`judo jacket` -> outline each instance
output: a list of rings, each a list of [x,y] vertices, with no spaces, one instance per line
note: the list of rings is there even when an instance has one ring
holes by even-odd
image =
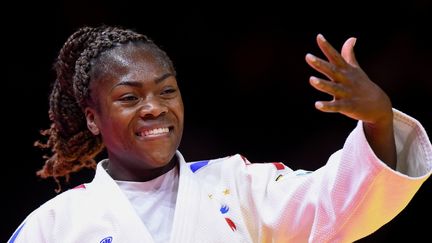
[[[432,170],[432,146],[424,129],[418,121],[399,111],[394,110],[394,132],[397,150],[397,169],[393,170],[377,158],[366,140],[361,120],[349,135],[342,148],[331,155],[325,165],[315,171],[293,170],[281,162],[252,163],[239,154],[216,159],[191,162],[186,162],[181,153],[177,151],[176,155],[179,159],[179,184],[170,242],[174,243],[291,242],[351,242],[369,235],[388,222],[404,209],[420,187],[430,175]],[[152,237],[128,200],[116,183],[106,172],[103,167],[107,160],[98,163],[94,179],[90,182],[64,192],[51,199],[32,212],[17,229],[8,241],[10,243],[35,242],[64,243],[117,243],[153,242]]]

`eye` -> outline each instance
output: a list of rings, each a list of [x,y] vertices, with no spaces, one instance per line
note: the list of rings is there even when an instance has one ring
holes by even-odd
[[[127,102],[136,101],[138,98],[136,96],[132,95],[126,95],[121,97],[120,96],[119,101]]]
[[[161,93],[161,95],[169,95],[175,93],[177,90],[173,88],[168,88],[164,89]]]

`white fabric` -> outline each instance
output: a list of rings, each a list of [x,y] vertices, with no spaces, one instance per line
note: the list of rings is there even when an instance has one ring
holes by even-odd
[[[144,182],[116,181],[117,184],[129,200],[140,218],[152,236],[155,243],[165,243],[169,242],[172,226],[174,216],[175,204],[177,196],[178,184],[178,170],[176,166],[168,172],[152,180]],[[105,167],[103,163],[101,167]],[[109,161],[105,161],[101,163],[108,162]]]
[[[398,157],[398,172],[389,168],[377,158],[367,142],[360,122],[347,139],[342,149],[331,156],[325,166],[311,173],[300,170],[292,170],[280,163],[252,164],[239,155],[207,161],[186,163],[179,151],[180,169],[178,192],[170,242],[188,243],[235,242],[352,242],[373,232],[393,218],[406,206],[420,187],[432,173],[432,147],[425,131],[417,121],[396,110],[394,123]],[[142,222],[129,201],[99,163],[94,180],[83,188],[70,190],[59,195],[45,203],[28,216],[24,223],[11,238],[9,242],[60,242],[64,243],[79,242],[115,243],[120,242],[154,242],[146,226]]]

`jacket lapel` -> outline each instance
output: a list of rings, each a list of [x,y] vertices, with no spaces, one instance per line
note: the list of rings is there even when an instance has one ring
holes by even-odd
[[[180,166],[179,181],[179,185],[173,226],[170,243],[199,242],[237,242],[236,238],[226,220],[221,216],[220,207],[214,200],[210,200],[209,195],[212,185],[207,185],[206,182],[198,179],[195,173],[201,166],[205,166],[208,164],[200,161],[199,164],[186,163],[181,154],[177,152]]]
[[[136,213],[129,201],[120,189],[115,181],[108,175],[103,167],[107,160],[98,163],[96,174],[94,179],[89,187],[97,197],[97,207],[106,207],[106,219],[111,221],[115,227],[113,230],[113,242],[154,242],[148,230]]]

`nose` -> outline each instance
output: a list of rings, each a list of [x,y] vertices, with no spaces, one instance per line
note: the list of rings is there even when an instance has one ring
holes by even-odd
[[[139,113],[140,117],[145,118],[152,118],[160,116],[168,112],[168,110],[167,106],[162,103],[161,101],[156,98],[152,97],[154,98],[149,98],[143,101],[143,103],[139,109]]]

